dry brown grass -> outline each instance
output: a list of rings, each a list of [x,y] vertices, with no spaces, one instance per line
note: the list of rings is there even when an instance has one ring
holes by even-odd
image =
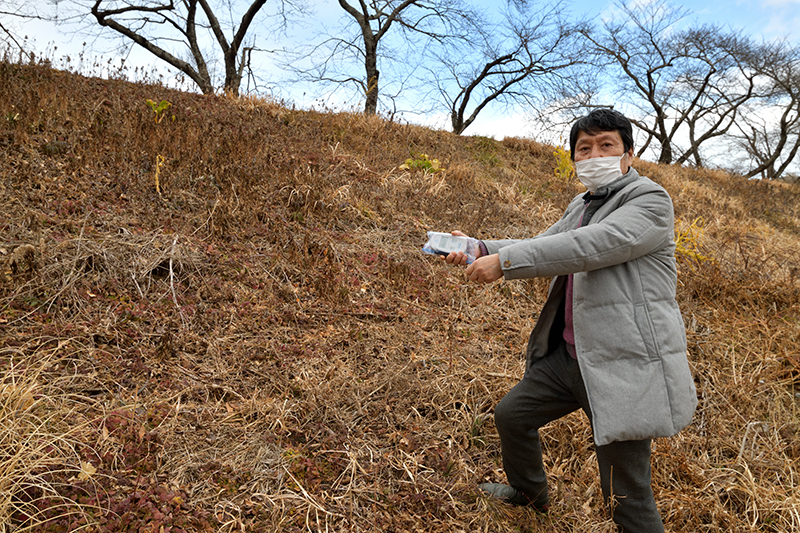
[[[446,133],[354,114],[299,112],[268,101],[182,94],[151,85],[89,79],[41,67],[1,63],[0,68],[0,173],[0,358],[6,387],[14,387],[17,405],[35,382],[41,438],[70,445],[48,455],[47,486],[68,506],[12,521],[42,531],[68,531],[84,525],[90,531],[462,531],[613,531],[601,502],[589,429],[584,416],[576,413],[545,428],[545,445],[555,504],[547,516],[490,502],[476,494],[477,482],[503,479],[491,409],[521,375],[525,341],[546,292],[547,280],[504,282],[483,288],[465,283],[462,273],[420,253],[426,230],[459,229],[482,238],[533,235],[555,221],[578,187],[553,178],[553,148],[523,139],[494,140]],[[679,301],[685,317],[700,404],[692,427],[654,444],[654,488],[668,531],[800,531],[800,499],[797,495],[799,342],[800,191],[788,185],[742,181],[719,172],[662,167],[642,162],[637,166],[672,192],[681,240]],[[432,174],[402,171],[399,164],[421,153],[440,160],[444,171]],[[30,433],[16,417],[23,408],[3,409],[4,425],[15,439]],[[173,103],[159,124],[145,99]],[[40,459],[34,453],[5,474],[10,480]],[[20,498],[20,489],[8,489],[7,498]],[[57,357],[36,365],[57,348]]]
[[[0,358],[3,362],[3,379],[0,383],[0,489],[0,531],[25,531],[35,528],[45,514],[69,520],[82,515],[85,510],[63,494],[68,479],[81,475],[81,462],[75,451],[77,426],[70,426],[68,421],[73,412],[74,402],[60,391],[58,382],[70,378],[61,377],[51,381],[52,370],[65,362],[59,357],[64,341],[38,339],[40,348],[33,354],[25,353],[25,347],[0,349]],[[16,527],[19,523],[29,527]]]

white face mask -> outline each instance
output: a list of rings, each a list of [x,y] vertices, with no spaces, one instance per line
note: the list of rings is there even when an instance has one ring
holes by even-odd
[[[579,179],[588,190],[593,193],[599,188],[609,184],[622,176],[620,165],[622,159],[626,154],[620,156],[600,157],[587,159],[575,162],[576,173]]]

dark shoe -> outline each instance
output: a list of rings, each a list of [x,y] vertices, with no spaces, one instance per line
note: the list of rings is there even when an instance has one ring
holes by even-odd
[[[513,505],[524,506],[530,506],[542,513],[546,513],[549,509],[549,503],[540,504],[531,500],[522,492],[506,484],[494,483],[483,483],[478,485],[479,490],[492,498],[500,500]]]

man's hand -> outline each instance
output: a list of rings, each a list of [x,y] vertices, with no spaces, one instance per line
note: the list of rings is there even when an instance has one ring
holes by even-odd
[[[482,283],[491,283],[503,277],[503,274],[499,258],[499,253],[486,256],[480,257],[467,267],[466,274],[470,280]]]
[[[478,257],[473,263],[467,266],[466,273],[470,280],[482,283],[491,283],[503,277],[498,254]],[[449,264],[462,265],[467,265],[467,256],[462,252],[452,252],[443,258]],[[451,232],[452,235],[457,236],[468,237],[463,233],[456,230]]]
[[[452,252],[445,256],[444,255],[444,260],[449,264],[461,265],[462,266],[467,265],[467,255],[462,252]],[[451,232],[452,235],[462,237],[466,237],[468,236],[460,231],[456,230]]]

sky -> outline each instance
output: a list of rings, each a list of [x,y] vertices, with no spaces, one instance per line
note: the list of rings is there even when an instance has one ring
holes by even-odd
[[[692,2],[678,1],[671,2],[675,5],[689,9],[693,12],[688,18],[704,24],[717,24],[741,31],[752,36],[769,40],[787,38],[795,42],[800,42],[797,32],[800,27],[800,0],[696,0]],[[481,116],[467,133],[483,133],[487,135],[502,138],[504,131],[514,130],[528,132],[531,127],[523,114]],[[617,9],[614,2],[599,2],[591,0],[575,0],[572,4],[573,13],[585,14],[592,18],[597,17],[612,17]],[[483,3],[492,3],[487,0]]]
[[[692,13],[688,18],[702,23],[719,24],[744,32],[754,37],[767,39],[788,38],[794,41],[800,40],[791,34],[800,26],[800,0],[697,0],[690,2],[683,0],[673,0],[671,4],[688,8]],[[100,56],[111,48],[107,41],[94,37],[103,34],[99,32],[76,34],[74,26],[56,26],[39,22],[22,27],[0,15],[0,22],[19,31],[19,35],[27,35],[32,45],[40,54],[56,47],[55,57],[71,56],[76,61],[84,42],[90,42],[90,52]],[[520,137],[536,137],[524,113],[505,110],[500,112],[489,109],[480,114],[478,120],[464,133],[476,135],[483,135],[500,139],[509,134]],[[567,0],[573,13],[590,17],[614,18],[618,9],[613,1],[605,2],[594,0]],[[166,71],[162,62],[145,51],[134,47],[127,60],[130,66],[141,66],[147,69]],[[317,1],[310,0],[311,4],[316,4],[321,18],[330,21],[343,14],[335,0]],[[420,116],[405,118],[410,121],[444,129],[450,127],[446,114]],[[299,107],[304,108],[314,104],[309,94],[297,92],[289,98]],[[498,0],[475,0],[479,5],[497,5]],[[49,0],[26,0],[31,6],[34,2],[43,5]],[[651,0],[629,0],[633,2],[643,2]]]

